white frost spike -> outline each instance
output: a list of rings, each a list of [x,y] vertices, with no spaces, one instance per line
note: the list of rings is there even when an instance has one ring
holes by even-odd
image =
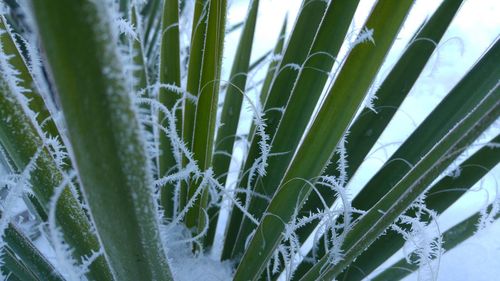
[[[20,7],[25,13],[23,14],[25,18],[26,24],[32,28],[34,32],[25,31],[23,36],[18,36],[15,38],[23,41],[26,52],[27,58],[25,62],[33,79],[34,87],[35,87],[43,99],[47,108],[53,117],[57,115],[58,111],[51,94],[50,87],[45,76],[40,53],[40,50],[37,48],[40,44],[37,32],[37,27],[34,16],[31,12],[31,9],[28,8],[30,4],[25,0],[19,0],[18,3]],[[65,125],[61,122],[55,122],[60,131]],[[12,35],[13,32],[7,21],[4,21],[7,28]],[[16,39],[13,43],[17,45]],[[20,46],[16,46],[20,50]]]
[[[330,176],[323,176],[317,184],[331,188],[341,199],[341,206],[337,207],[332,212],[326,212],[320,226],[324,228],[326,242],[326,245],[331,245],[328,250],[329,254],[329,263],[334,264],[338,263],[339,261],[343,259],[343,253],[341,247],[346,235],[350,230],[352,226],[351,223],[353,210],[348,196],[344,187],[346,180],[345,170],[341,172],[340,180]],[[343,217],[343,222],[339,224],[337,218],[337,213],[342,213]],[[340,159],[345,158],[345,152],[342,152]],[[341,151],[344,142],[343,140],[339,145]],[[319,192],[315,189],[317,196],[321,196]],[[347,162],[343,165],[347,166]],[[337,233],[340,229],[341,233]]]
[[[478,231],[483,229],[494,223],[495,219],[498,215],[500,212],[500,193],[497,189],[496,194],[494,201],[491,204],[491,209],[488,213],[487,207],[482,208],[480,214],[480,218],[478,223],[477,228]]]
[[[370,29],[366,27],[364,27],[358,35],[355,41],[350,44],[351,49],[358,45],[359,44],[367,42],[371,42],[371,43],[375,44],[374,38],[373,37],[374,29]]]
[[[271,64],[273,62],[278,62],[284,57],[280,54],[272,54],[269,60],[270,60]]]
[[[265,120],[264,113],[261,107],[260,103],[254,103],[251,99],[245,92],[241,91],[241,93],[248,102],[252,111],[254,112],[254,123],[256,126],[256,134],[259,138],[258,144],[260,151],[260,156],[255,161],[253,167],[256,167],[257,171],[260,176],[264,176],[266,173],[267,161],[271,148],[269,135],[265,132],[266,126]],[[249,177],[250,181],[253,176],[252,173]]]
[[[45,141],[45,146],[46,146],[51,149],[48,149],[52,156],[56,164],[59,168],[63,167],[65,163],[65,160],[68,159],[68,153],[64,150],[64,146],[61,143],[57,137],[45,136],[47,137],[43,140]]]
[[[0,90],[5,91],[7,99],[16,99],[24,112],[18,112],[18,114],[26,114],[38,132],[40,136],[44,136],[37,122],[35,113],[30,110],[28,106],[29,101],[23,94],[29,90],[19,86],[20,78],[18,77],[19,71],[13,68],[9,61],[12,56],[5,53],[2,45],[0,41],[0,71],[1,79]],[[12,208],[11,204],[15,202],[15,198],[19,197],[30,188],[29,180],[30,174],[35,167],[35,162],[38,158],[40,153],[40,148],[39,148],[21,174],[19,179],[15,179],[16,185],[15,191],[10,190],[7,196],[4,205],[4,212],[0,226],[0,232],[2,234],[13,214],[9,213]],[[0,30],[2,34],[9,32],[6,30]]]
[[[3,237],[5,230],[12,219],[16,215],[13,211],[16,205],[18,204],[17,199],[21,197],[26,191],[31,189],[30,178],[31,173],[36,167],[35,163],[38,158],[40,151],[37,151],[28,164],[24,169],[21,174],[8,174],[0,178],[0,185],[5,186],[7,191],[7,193],[2,201],[0,200],[1,213],[0,222],[0,237]],[[0,239],[0,251],[5,245],[4,239]],[[0,263],[2,262],[2,258],[0,255]]]
[[[302,67],[301,65],[294,63],[290,63],[288,64],[287,64],[280,69],[280,72],[285,69],[287,68],[291,68],[293,70],[297,71],[301,71]]]
[[[378,91],[380,87],[380,85],[378,81],[375,81],[373,85],[370,89],[368,93],[368,95],[364,103],[365,103],[365,107],[374,112],[375,113],[377,113],[377,110],[375,109],[375,105],[374,103],[377,98],[376,94]]]
[[[260,163],[257,168],[258,172],[260,176],[264,176],[266,172],[267,163],[267,159],[271,148],[269,143],[270,137],[266,134],[265,129],[265,124],[261,114],[255,116],[255,122],[257,126],[257,134],[259,135],[260,139],[258,143],[260,148],[261,156],[259,157]]]
[[[52,242],[58,265],[59,272],[68,280],[75,280],[88,281],[84,274],[89,270],[85,265],[89,265],[88,260],[93,260],[92,257],[80,265],[73,259],[71,251],[72,251],[64,241],[63,235],[56,224],[56,216],[57,202],[62,193],[76,175],[76,171],[71,171],[69,175],[65,175],[60,185],[56,187],[53,195],[50,200],[48,219],[48,230],[51,242]]]
[[[453,167],[453,169],[448,173],[448,177],[449,176],[453,178],[458,178],[460,176],[461,172],[460,166],[456,165],[458,166]]]
[[[2,77],[2,85],[0,85],[3,91],[13,94],[16,98],[21,106],[32,122],[33,124],[37,124],[36,117],[35,113],[29,109],[28,104],[29,100],[22,94],[29,91],[21,86],[19,86],[20,78],[18,77],[19,71],[13,68],[9,61],[12,57],[12,55],[7,55],[4,51],[3,45],[0,41],[0,74]],[[7,30],[0,30],[0,34],[4,34]],[[41,132],[40,128],[36,128],[39,130],[39,134]]]
[[[405,225],[408,225],[410,229],[408,231],[400,227],[396,223],[392,225],[392,229],[401,234],[407,242],[403,248],[407,254],[406,254],[407,263],[414,263],[418,265],[420,269],[419,276],[424,280],[435,280],[437,276],[437,268],[434,268],[432,261],[437,259],[438,261],[443,253],[442,246],[442,237],[436,222],[437,222],[437,214],[433,211],[428,209],[425,205],[424,200],[425,196],[420,196],[412,205],[409,209],[416,208],[415,217],[410,217],[402,214],[398,219],[398,222]],[[436,223],[436,227],[430,227],[430,222]],[[422,217],[430,217],[429,222],[425,221]]]
[[[340,175],[338,179],[338,186],[342,187],[346,184],[348,180],[347,171],[348,166],[347,155],[346,147],[347,139],[349,132],[346,132],[340,140],[336,150],[336,153],[338,153],[339,157],[337,164],[338,164],[337,169],[338,170]]]
[[[135,33],[135,28],[130,22],[123,18],[120,17],[115,19],[115,23],[120,33],[123,34],[129,38],[134,40],[138,40],[138,37],[136,31]]]
[[[176,159],[177,166],[181,167],[182,155],[184,155],[190,162],[194,162],[191,151],[187,147],[177,132],[177,124],[176,115],[173,113],[178,110],[183,100],[189,99],[189,95],[187,92],[184,96],[177,101],[172,110],[170,110],[158,101],[154,99],[148,98],[144,98],[136,97],[134,102],[138,104],[145,104],[150,105],[153,111],[158,111],[164,114],[167,121],[168,126],[165,127],[159,124],[159,120],[151,120],[149,121],[141,120],[146,124],[154,126],[154,128],[158,130],[160,134],[165,134],[170,140],[175,159]]]
[[[190,94],[186,92],[182,89],[174,85],[162,85],[159,84],[152,86],[158,89],[161,87],[167,88],[176,92],[181,96],[172,110],[168,110],[165,106],[154,99],[148,98],[135,97],[135,102],[139,104],[148,104],[154,109],[164,113],[168,126],[165,127],[158,123],[154,123],[151,119],[149,124],[158,129],[160,133],[164,134],[170,139],[178,167],[181,167],[181,161],[183,157],[187,158],[188,163],[184,165],[182,169],[178,170],[161,177],[155,181],[155,186],[160,187],[168,183],[173,183],[177,186],[181,181],[186,181],[191,177],[201,179],[201,183],[194,195],[185,208],[178,213],[175,214],[174,219],[171,225],[175,225],[180,222],[197,199],[203,189],[206,187],[211,195],[210,205],[218,204],[223,195],[230,199],[252,222],[258,224],[257,220],[245,210],[241,203],[234,199],[234,196],[214,178],[211,170],[201,171],[197,165],[190,151],[177,133],[175,115],[173,113],[183,100],[189,100],[193,101]]]

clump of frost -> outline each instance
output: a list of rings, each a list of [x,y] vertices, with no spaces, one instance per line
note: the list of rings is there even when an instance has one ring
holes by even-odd
[[[176,281],[190,281],[194,280],[215,281],[221,281],[232,280],[233,264],[229,261],[220,261],[212,259],[208,253],[201,253],[196,255],[192,253],[192,246],[191,242],[190,231],[181,225],[169,225],[162,228],[162,236],[169,237],[166,242],[167,254],[169,259],[172,272]]]
[[[362,43],[369,42],[375,44],[374,38],[373,37],[374,29],[370,29],[366,27],[364,27],[359,33],[356,38],[350,45],[350,47],[351,49],[358,45]]]
[[[136,40],[138,39],[138,36],[135,30],[135,27],[132,25],[133,24],[126,19],[121,17],[117,17],[119,18],[115,18],[115,26],[117,27],[120,34],[123,34],[129,38]]]
[[[313,182],[301,178],[312,189],[312,193],[319,198],[321,206],[317,210],[311,211],[306,215],[299,216],[299,207],[303,202],[294,208],[294,212],[289,223],[283,222],[285,225],[282,242],[276,249],[267,265],[267,276],[270,281],[272,274],[276,274],[282,271],[282,277],[286,280],[292,280],[298,265],[302,262],[315,263],[318,259],[318,246],[323,247],[328,256],[328,260],[325,267],[339,262],[344,258],[344,254],[341,248],[345,239],[346,235],[352,228],[352,214],[359,211],[353,209],[351,205],[351,200],[346,191],[345,186],[348,181],[347,169],[348,167],[347,154],[345,146],[348,132],[346,132],[338,145],[335,153],[339,156],[336,164],[339,174],[336,176],[321,176]],[[312,244],[306,243],[302,246],[297,235],[297,230],[307,225],[320,221],[312,235]],[[338,199],[333,206],[329,205],[323,196],[326,194],[318,189],[328,189],[332,196]],[[312,256],[306,255],[310,249],[312,252]]]
[[[20,72],[10,64],[10,59],[14,56],[6,53],[3,47],[3,44],[0,44],[0,74],[3,81],[0,86],[7,94],[11,93],[15,98],[21,107],[23,112],[20,115],[26,114],[29,118],[34,128],[38,133],[37,135],[42,139],[43,144],[47,149],[55,161],[58,168],[62,168],[68,159],[68,154],[58,136],[53,136],[43,130],[44,124],[50,121],[51,117],[47,118],[40,123],[37,120],[37,113],[33,112],[30,107],[30,100],[25,94],[33,91],[26,89],[20,85],[22,81],[20,77]],[[36,52],[32,51],[29,43],[25,42],[29,55],[31,59],[30,72],[36,74],[35,68],[39,67],[39,61],[36,55]],[[0,34],[8,33],[7,36],[11,36],[11,32],[10,27],[6,23],[6,30],[0,30]],[[43,87],[39,89],[37,81],[34,81],[33,87],[37,88],[37,90],[44,89]],[[46,95],[42,94],[42,98],[46,101]],[[46,108],[54,110],[53,106],[49,106]],[[51,105],[50,101],[45,104]]]
[[[15,215],[14,209],[17,203],[17,199],[21,197],[24,193],[28,193],[31,187],[30,178],[31,173],[36,167],[35,163],[38,158],[39,152],[37,152],[25,168],[20,174],[7,174],[0,177],[0,184],[8,191],[2,200],[0,197],[0,238],[0,251],[3,252],[3,249],[6,245],[4,238],[3,240],[4,233],[13,219]],[[0,264],[3,264],[3,258],[0,254]],[[4,277],[0,270],[0,277]],[[5,278],[0,280],[6,280]]]
[[[258,143],[260,148],[260,156],[257,162],[257,170],[260,176],[264,176],[266,171],[267,163],[267,159],[269,155],[271,147],[269,143],[270,139],[269,135],[266,134],[265,129],[266,127],[265,120],[261,112],[257,112],[255,116],[255,123],[257,126],[257,130],[256,134],[258,135],[260,139]]]
[[[295,206],[293,215],[289,223],[285,224],[285,229],[283,233],[283,239],[280,245],[276,249],[267,265],[267,271],[268,279],[271,280],[271,274],[275,274],[281,271],[286,280],[292,280],[297,267],[302,261],[315,263],[318,258],[318,246],[322,245],[328,254],[328,260],[325,266],[335,264],[341,261],[344,257],[343,250],[341,249],[347,233],[352,229],[352,214],[357,211],[352,208],[350,199],[345,189],[345,185],[348,180],[346,170],[348,166],[345,145],[347,132],[339,143],[336,152],[339,156],[338,164],[339,176],[325,176],[319,177],[315,183],[302,179],[305,183],[311,187],[313,193],[318,196],[321,202],[322,208],[299,218],[299,206]],[[304,250],[297,235],[297,230],[318,220],[320,221],[313,235],[312,252],[312,259],[306,255],[308,250]],[[326,188],[330,190],[338,200],[333,207],[327,204],[323,197],[323,193],[318,190],[320,188]],[[323,243],[319,243],[321,238]]]
[[[378,92],[380,85],[380,83],[377,78],[373,85],[368,92],[367,98],[365,99],[364,104],[366,108],[374,112],[375,113],[377,113],[375,106],[375,101],[378,97],[376,96],[377,90]]]
[[[477,227],[478,231],[484,229],[495,222],[495,221],[498,217],[500,213],[500,192],[497,190],[494,201],[492,202],[490,210],[488,207],[486,207],[482,208],[480,212],[480,218],[478,222]]]
[[[401,234],[406,241],[405,245],[403,249],[405,252],[406,262],[418,265],[419,269],[419,278],[422,280],[436,280],[438,271],[439,262],[433,263],[434,259],[439,261],[443,253],[442,244],[443,243],[441,233],[437,224],[437,214],[426,207],[424,202],[425,196],[421,195],[411,206],[410,209],[415,209],[415,214],[413,218],[407,215],[401,215],[396,223],[392,225],[392,229]],[[435,222],[435,226],[430,224]],[[406,227],[399,226],[404,224]]]
[[[68,154],[64,146],[60,141],[58,137],[54,137],[47,135],[44,140],[45,144],[48,149],[49,152],[54,160],[56,165],[59,167],[63,167],[68,159]]]
[[[19,0],[18,3],[23,12],[24,20],[26,21],[26,25],[30,27],[30,30],[26,30],[15,38],[23,42],[26,52],[26,64],[33,79],[33,87],[36,88],[44,101],[46,107],[60,132],[64,139],[65,125],[62,117],[62,113],[59,111],[57,102],[54,100],[54,96],[51,90],[51,86],[47,79],[45,69],[42,62],[42,51],[37,47],[41,45],[38,30],[38,26],[36,23],[35,17],[29,7],[31,4],[26,0]],[[5,22],[6,26],[9,30],[9,32],[14,33],[11,29],[7,22]],[[18,44],[17,48],[22,49]]]
[[[322,221],[319,226],[324,233],[323,238],[328,254],[328,260],[329,264],[336,264],[344,258],[344,254],[341,248],[347,234],[352,229],[352,215],[354,211],[351,205],[351,201],[345,189],[345,182],[347,182],[347,178],[345,175],[345,168],[348,166],[346,162],[344,168],[341,168],[341,174],[338,178],[331,176],[325,176],[321,177],[320,185],[330,188],[340,200],[340,204],[335,205],[335,207],[331,209],[325,209]],[[340,157],[339,162],[342,163],[344,158],[343,153],[344,147],[342,140],[339,149]],[[312,249],[314,254],[316,249]],[[340,216],[343,219],[339,219]]]
[[[320,199],[323,209],[319,209],[314,212],[310,212],[308,216],[301,218],[298,222],[297,227],[299,228],[316,220],[320,220],[315,232],[312,233],[313,241],[311,250],[312,252],[312,259],[309,257],[304,257],[304,262],[310,262],[315,263],[318,259],[318,247],[321,245],[328,254],[328,259],[324,266],[334,265],[341,261],[344,257],[342,247],[346,234],[352,229],[352,214],[357,211],[352,208],[351,203],[351,199],[347,192],[345,187],[349,179],[348,178],[347,170],[349,166],[347,159],[346,143],[349,132],[345,132],[338,144],[335,152],[338,156],[337,163],[335,163],[338,172],[338,176],[331,176],[327,175],[319,177],[315,185],[311,184],[312,193]],[[326,188],[331,192],[331,196],[335,196],[337,199],[333,207],[327,204],[323,197],[323,193],[318,190]]]
[[[241,203],[236,200],[224,186],[217,181],[211,169],[202,171],[199,167],[191,152],[178,133],[178,126],[175,112],[179,109],[182,102],[192,102],[196,104],[197,98],[179,86],[168,84],[162,84],[158,83],[151,86],[150,90],[154,93],[158,92],[160,88],[164,88],[179,94],[179,98],[172,109],[168,108],[154,99],[142,96],[142,89],[133,99],[136,104],[145,104],[151,107],[153,111],[161,112],[165,117],[166,125],[160,124],[159,120],[145,119],[140,120],[142,123],[152,126],[158,130],[159,134],[165,134],[170,141],[176,163],[176,167],[154,181],[154,186],[157,191],[156,196],[159,196],[159,190],[169,184],[175,185],[174,196],[178,199],[180,192],[180,184],[192,180],[196,182],[200,182],[196,190],[183,209],[179,210],[177,205],[175,206],[174,215],[170,225],[176,225],[180,223],[188,212],[195,204],[200,197],[204,190],[208,190],[210,201],[208,207],[219,206],[223,196],[228,198],[252,221],[257,223],[256,219],[246,212]],[[264,131],[263,114],[258,114],[256,119],[259,123],[257,126],[258,132],[263,140],[261,143],[261,151],[265,151],[263,154],[269,150],[268,143],[268,138]],[[205,225],[203,230],[198,233],[195,237],[191,238],[201,249],[201,245],[198,240],[205,235],[209,225]],[[258,163],[265,163],[264,160]],[[186,163],[181,162],[185,159]],[[168,250],[168,246],[164,247]]]
[[[289,68],[298,72],[302,69],[302,66],[296,63],[289,63],[287,64],[280,69],[280,72],[285,69],[288,68]]]
[[[70,183],[73,178],[76,177],[76,172],[72,171],[69,175],[65,175],[63,180],[59,186],[55,188],[55,191],[50,200],[48,218],[48,234],[54,249],[56,261],[58,266],[58,271],[68,280],[79,280],[84,281],[88,280],[85,276],[91,263],[103,253],[93,253],[88,257],[84,257],[79,264],[73,257],[72,250],[68,244],[64,240],[62,232],[56,223],[56,217],[57,203],[61,195]]]

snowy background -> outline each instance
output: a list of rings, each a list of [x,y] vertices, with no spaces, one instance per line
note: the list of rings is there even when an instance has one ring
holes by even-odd
[[[361,172],[356,174],[351,181],[348,188],[354,196],[357,187],[363,186],[384,162],[435,107],[500,34],[500,0],[469,0],[464,3],[423,73],[399,112],[381,137],[379,145],[395,143],[372,154],[360,168]],[[500,275],[500,223],[498,219],[493,225],[481,231],[475,236],[443,255],[437,267],[439,268],[438,280],[497,280]],[[263,0],[260,5],[253,49],[252,60],[256,60],[273,48],[285,17],[288,16],[288,35],[291,30],[302,0]],[[441,233],[494,200],[497,195],[498,182],[500,178],[500,167],[497,166],[437,220]],[[401,53],[402,49],[419,26],[439,5],[442,1],[432,0],[417,0],[382,70],[382,74],[386,74],[394,61]],[[234,24],[244,20],[248,7],[248,0],[233,0],[229,9],[228,24]],[[223,75],[228,76],[240,33],[235,31],[226,37],[225,56],[225,71]],[[375,0],[361,0],[351,31],[361,28]],[[479,140],[479,144],[487,141],[500,131],[498,121],[489,132]],[[402,250],[380,268],[384,268],[403,257]],[[419,274],[409,275],[405,280],[419,280]],[[255,80],[264,75],[267,67],[263,67],[262,71],[254,76]],[[239,133],[245,133],[248,129],[248,124],[239,127]],[[242,154],[244,149],[240,146],[235,153]],[[231,169],[238,169],[236,161]],[[222,222],[225,215],[221,215]]]

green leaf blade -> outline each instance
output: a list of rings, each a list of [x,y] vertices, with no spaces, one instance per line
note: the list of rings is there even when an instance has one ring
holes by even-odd
[[[56,270],[37,248],[31,243],[30,239],[23,234],[16,226],[11,223],[5,230],[4,239],[8,246],[22,261],[31,272],[35,276],[40,280],[55,281],[65,281]]]
[[[292,218],[295,208],[299,208],[307,197],[311,189],[302,179],[312,179],[320,175],[356,112],[377,71],[380,67],[407,13],[414,1],[401,1],[395,6],[393,2],[381,1],[376,6],[366,25],[375,29],[373,36],[377,45],[369,44],[360,44],[353,49],[333,86],[321,107],[303,142],[296,153],[281,182],[278,190],[268,207],[264,216],[255,232],[260,235],[254,235],[235,274],[235,280],[245,280],[252,279],[255,273],[260,274],[263,270],[272,253],[281,241],[285,226]],[[334,131],[330,125],[333,120],[337,125]]]
[[[428,21],[424,23],[408,46],[382,83],[376,93],[377,98],[374,102],[374,111],[366,106],[350,128],[345,145],[348,165],[345,170],[347,179],[351,178],[363,162],[366,156],[387,126],[408,94],[435,50],[443,35],[463,1],[444,1]],[[323,200],[328,205],[332,205],[336,197],[330,189],[318,188],[321,198],[314,193],[310,196],[301,211],[302,215],[313,212],[318,208],[322,208]],[[339,177],[340,173],[337,169],[337,164],[340,159],[336,153],[323,175]],[[302,242],[311,234],[317,224],[311,223],[298,230],[298,234]],[[301,272],[312,265],[308,263],[300,266]]]
[[[215,0],[208,3],[208,14],[203,55],[201,75],[199,87],[199,93],[196,108],[195,123],[192,147],[193,154],[201,171],[205,171],[211,167],[214,142],[217,110],[220,81],[220,75],[222,64],[222,55],[225,31],[226,13],[227,4],[226,0]],[[209,223],[205,221],[205,214],[204,213],[208,203],[208,190],[205,189],[201,196],[187,214],[186,221],[187,226],[191,228],[196,226],[199,233]],[[193,182],[190,186],[188,192],[188,200],[194,195],[199,185]]]
[[[0,267],[1,274],[8,276],[6,280],[10,280],[17,281],[15,280],[32,281],[39,281],[27,267],[23,263],[19,258],[17,258],[14,252],[8,248],[3,248],[1,254],[2,264]]]
[[[308,0],[304,0],[301,7],[298,17],[278,67],[270,87],[268,94],[261,94],[267,97],[264,104],[264,108],[266,123],[266,133],[272,139],[282,114],[275,108],[280,108],[286,106],[294,82],[298,74],[296,70],[290,67],[290,65],[300,65],[305,61],[310,47],[313,41],[315,33],[310,30],[317,30],[328,4],[322,1]],[[223,251],[223,259],[231,258],[242,252],[241,243],[235,244],[240,247],[235,248],[234,241],[236,241],[243,215],[238,209],[233,209]],[[259,156],[259,136],[253,136],[248,154],[244,166],[243,171],[248,171]],[[238,182],[246,184],[248,177],[248,173]]]
[[[259,4],[259,0],[252,0],[250,6],[237,49],[234,60],[220,118],[221,125],[218,129],[217,136],[215,143],[215,152],[213,155],[213,171],[219,182],[224,185],[228,176],[231,159],[228,155],[232,155],[233,151],[233,147],[236,137],[236,133],[239,122],[241,109],[246,87],[254,36]],[[210,245],[215,234],[215,229],[218,216],[213,210],[209,210],[209,219],[212,223],[205,242]]]
[[[29,196],[38,211],[38,216],[43,219],[47,218],[48,208],[56,187],[60,185],[63,179],[62,173],[47,149],[35,126],[36,120],[32,120],[28,116],[19,99],[21,94],[15,92],[20,91],[11,85],[0,88],[0,114],[1,118],[0,127],[0,141],[12,162],[16,172],[23,171],[29,165],[35,165],[30,174],[30,179],[35,197]],[[98,241],[84,212],[79,206],[78,202],[69,189],[66,189],[61,195],[57,205],[56,219],[67,243],[73,247],[73,255],[77,260],[99,249]],[[91,266],[87,276],[104,280],[112,280],[110,269],[103,257],[99,257]],[[14,78],[7,76],[9,64],[5,61],[0,70],[1,75],[0,79],[2,85],[9,85],[8,81]],[[36,159],[32,158],[37,155]]]
[[[159,78],[160,84],[169,84],[181,87],[180,53],[179,32],[179,11],[178,0],[170,0],[164,1],[162,19],[160,55]],[[174,168],[176,167],[176,161],[172,149],[170,140],[165,133],[160,133],[159,138],[159,148],[161,152],[158,163],[159,167],[159,177],[164,176]],[[171,219],[175,212],[174,208],[175,204],[173,200],[175,197],[175,185],[167,184],[161,188],[161,202],[167,219]],[[159,101],[169,110],[173,110],[178,98],[178,94],[161,86],[159,93]],[[161,111],[158,117],[162,126],[168,128],[168,123],[164,115]],[[179,123],[177,130],[181,135],[182,131]],[[171,112],[180,118],[180,114],[176,114],[176,112]]]
[[[49,3],[34,1],[32,6],[50,66],[68,128],[68,134],[83,191],[103,247],[114,274],[118,280],[173,280],[160,236],[156,205],[153,199],[152,180],[140,127],[123,75],[123,70],[119,55],[112,43],[118,40],[117,36],[112,34],[108,8],[105,3],[74,1],[56,1]]]
[[[476,233],[477,224],[480,218],[481,213],[475,213],[475,214],[466,219],[443,233],[443,243],[442,248],[446,251],[453,249],[455,247],[472,236]],[[417,270],[418,266],[414,264],[408,264],[405,259],[401,259],[389,268],[377,275],[371,280],[377,281],[392,280],[400,280]]]
[[[359,1],[339,1],[330,4],[319,27],[307,59],[299,73],[288,102],[271,144],[271,153],[288,152],[281,155],[271,157],[268,161],[268,173],[262,178],[256,180],[254,191],[272,198],[290,162],[303,134],[317,104],[324,86],[343,42],[354,14],[358,5]],[[268,202],[257,198],[251,198],[248,211],[259,219],[267,206]],[[238,235],[237,243],[243,246],[253,227],[252,223],[244,219]],[[333,40],[331,34],[336,34]]]
[[[344,253],[343,259],[338,263],[323,270],[328,259],[328,255],[322,258],[301,280],[332,279],[343,271],[347,266],[385,231],[411,204],[416,199],[424,192],[426,188],[453,160],[485,130],[497,119],[500,113],[500,91],[499,86],[497,82],[486,94],[461,121],[436,144],[432,148],[392,189],[365,214],[361,218],[348,233],[343,245]]]
[[[460,174],[458,177],[446,176],[429,188],[425,199],[425,203],[427,208],[434,211],[438,216],[442,213],[474,185],[479,180],[499,163],[500,159],[500,149],[488,145],[500,142],[500,136],[496,136],[490,143],[486,145],[467,159],[459,166]],[[349,269],[344,272],[339,277],[340,280],[358,280],[363,278],[368,274],[375,269],[402,247],[405,241],[401,235],[389,230],[386,234],[379,238],[349,266]],[[414,216],[414,212],[410,210],[406,212],[405,216]],[[447,239],[443,240],[447,243]]]

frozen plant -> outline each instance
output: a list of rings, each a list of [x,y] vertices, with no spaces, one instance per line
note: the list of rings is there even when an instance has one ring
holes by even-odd
[[[421,275],[432,280],[438,272],[429,265],[447,250],[473,233],[474,225],[445,232],[431,232],[438,216],[494,167],[500,159],[499,135],[484,141],[483,131],[498,134],[500,103],[500,44],[497,39],[439,104],[399,147],[356,195],[352,180],[417,81],[463,1],[447,0],[424,22],[387,72],[380,71],[413,5],[413,1],[376,1],[362,29],[350,28],[359,0],[339,1],[304,0],[291,29],[285,20],[274,48],[252,61],[261,0],[250,0],[246,17],[234,26],[225,23],[230,0],[74,0],[70,1],[0,0],[0,157],[4,172],[0,178],[0,270],[2,280],[95,280],[99,281],[176,280],[361,280],[402,247],[407,249],[408,272],[383,271],[377,278],[397,279],[420,267]],[[498,218],[498,199],[470,219],[485,225]],[[232,32],[240,35],[231,67],[222,64],[226,46],[234,44],[224,37]],[[227,67],[229,79],[222,75]],[[480,149],[470,154],[471,147]]]

